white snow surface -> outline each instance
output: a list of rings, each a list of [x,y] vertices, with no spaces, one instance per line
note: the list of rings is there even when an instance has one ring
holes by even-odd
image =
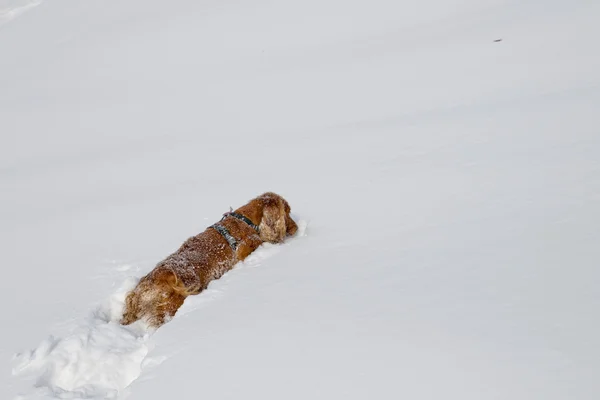
[[[0,25],[6,23],[34,7],[41,4],[41,0],[0,0]]]
[[[0,0],[0,227],[3,321],[0,333],[1,399],[162,399],[166,398],[253,399],[488,399],[593,400],[600,398],[600,246],[600,51],[600,2],[582,0],[320,1],[74,0],[50,1]],[[285,196],[302,228],[298,236],[279,246],[264,246],[198,296],[189,297],[174,319],[153,333],[139,323],[124,328],[117,323],[127,289],[190,236],[218,220],[220,215],[269,189]]]

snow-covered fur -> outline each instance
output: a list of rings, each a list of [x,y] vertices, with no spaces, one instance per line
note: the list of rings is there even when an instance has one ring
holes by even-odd
[[[152,327],[158,327],[173,317],[187,296],[197,294],[206,288],[211,281],[220,277],[238,262],[243,260],[264,242],[277,243],[282,242],[287,236],[296,234],[297,226],[290,216],[290,206],[284,198],[272,192],[267,192],[234,211],[245,216],[255,225],[259,227],[259,234],[247,223],[229,216],[220,222],[238,242],[235,252],[223,236],[213,228],[208,228],[200,234],[190,238],[175,252],[162,261],[148,274],[141,279],[136,287],[126,297],[124,314],[121,323],[126,325],[144,318]]]

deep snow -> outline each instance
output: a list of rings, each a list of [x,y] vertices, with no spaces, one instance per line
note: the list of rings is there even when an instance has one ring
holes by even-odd
[[[7,365],[0,381],[0,399],[125,397],[129,399],[196,398],[330,398],[491,399],[597,399],[600,395],[599,242],[600,206],[600,53],[596,50],[600,4],[593,1],[348,1],[256,2],[177,0],[77,0],[47,1],[25,10],[26,1],[0,0],[0,51],[0,244],[4,263],[1,295],[5,320],[0,335],[0,357]],[[269,189],[283,194],[306,225],[306,234],[278,247],[259,250],[251,262],[228,273],[201,295],[189,299],[175,319],[153,334],[112,325],[125,289],[188,238],[217,220],[223,212]],[[55,367],[39,376],[38,367]]]
[[[126,293],[134,287],[138,279],[134,277],[125,278],[123,283],[107,301],[99,306],[86,318],[76,323],[65,337],[57,338],[50,336],[33,350],[21,353],[15,355],[13,374],[26,377],[35,382],[35,389],[29,397],[88,398],[117,398],[142,372],[162,363],[166,357],[149,357],[149,352],[152,347],[151,336],[156,332],[141,321],[128,326],[122,326],[118,323],[122,315]],[[265,244],[245,260],[236,266],[236,270],[258,266],[262,260],[277,252],[281,246]],[[178,314],[179,318],[217,295],[219,291],[213,283],[211,288],[203,292],[202,296],[191,297]],[[305,236],[307,222],[300,220],[296,239]],[[130,265],[124,265],[118,268],[118,272],[137,275]]]

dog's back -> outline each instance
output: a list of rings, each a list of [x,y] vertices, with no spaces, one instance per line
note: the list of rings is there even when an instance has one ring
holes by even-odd
[[[220,277],[238,262],[243,260],[265,241],[275,243],[281,242],[286,236],[295,234],[297,226],[289,215],[291,210],[288,203],[281,196],[269,192],[252,200],[247,204],[230,213],[226,213],[222,220],[199,234],[186,240],[178,250],[159,263],[149,274],[142,278],[134,290],[127,295],[122,323],[126,325],[144,318],[151,326],[158,327],[174,315],[187,296],[197,294],[206,288],[211,281]]]

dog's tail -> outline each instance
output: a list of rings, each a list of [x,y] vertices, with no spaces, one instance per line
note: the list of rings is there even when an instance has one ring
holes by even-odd
[[[170,269],[166,269],[164,270],[160,270],[155,273],[154,280],[158,282],[163,282],[167,287],[171,289],[176,293],[185,297],[192,295],[198,294],[202,288],[200,283],[192,285],[186,285],[176,272]]]
[[[185,297],[192,295],[198,294],[202,289],[201,285],[199,284],[189,287],[186,286],[181,279],[179,279],[173,271],[174,281],[171,277],[170,283],[172,288],[174,292],[181,295]]]
[[[121,324],[128,325],[140,319],[147,319],[154,321],[154,325],[161,325],[166,314],[173,315],[187,296],[198,293],[200,288],[192,287],[187,287],[174,271],[167,269],[159,269],[142,278],[135,288],[127,294],[125,301],[125,305]],[[176,293],[175,297],[169,296],[170,293]]]

